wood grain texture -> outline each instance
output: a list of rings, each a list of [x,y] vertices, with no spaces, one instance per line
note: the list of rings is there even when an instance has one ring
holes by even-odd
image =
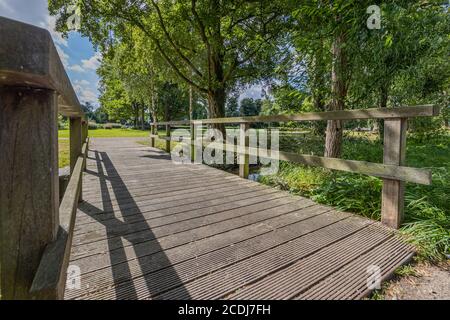
[[[405,182],[392,179],[384,179],[383,181],[381,214],[383,223],[393,228],[399,228],[403,219],[404,209],[404,196]],[[384,163],[390,165],[403,165],[405,161],[406,148],[407,119],[389,119],[384,121]]]
[[[249,133],[248,135],[249,124],[245,123],[241,123],[243,124],[240,124],[239,135],[239,149],[242,150],[247,150],[248,147],[249,149]],[[239,152],[239,176],[244,179],[248,178],[249,172],[249,155],[246,151],[245,153],[241,152],[240,154]]]
[[[67,275],[66,271],[68,267],[73,235],[74,223],[82,186],[82,177],[85,159],[85,155],[81,154],[78,158],[65,193],[59,208],[59,216],[60,222],[56,240],[47,245],[41,259],[30,289],[30,294],[33,299],[63,299],[64,295]],[[87,149],[86,142],[82,148],[85,153]]]
[[[31,284],[45,246],[55,239],[57,231],[59,198],[58,189],[58,164],[57,157],[58,153],[57,130],[57,97],[54,91],[34,89],[0,87],[0,149],[2,154],[0,158],[0,167],[2,171],[0,178],[0,282],[2,299],[28,299]]]
[[[313,112],[289,115],[261,116],[238,117],[222,118],[207,119],[188,121],[182,121],[160,122],[156,125],[184,125],[192,123],[197,124],[230,123],[228,124],[239,123],[253,123],[257,122],[262,123],[296,121],[294,122],[307,121],[336,120],[377,119],[402,118],[406,118],[424,116],[438,116],[440,111],[438,107],[433,105],[421,105],[417,106],[409,106],[394,108],[373,108],[365,109],[345,110],[321,112]]]

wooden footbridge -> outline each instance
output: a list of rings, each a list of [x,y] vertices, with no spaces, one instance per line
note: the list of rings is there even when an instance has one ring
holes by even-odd
[[[154,146],[157,126],[165,125],[167,133],[165,139],[169,148],[171,127],[190,124],[192,148],[197,148],[196,128],[209,123],[240,124],[239,155],[241,160],[239,177],[196,162],[194,151],[194,163],[175,164],[167,152],[137,143],[136,139],[89,139],[84,116],[48,33],[44,30],[6,19],[0,18],[0,164],[2,171],[0,182],[1,277],[0,292],[3,299],[359,299],[371,292],[378,280],[388,278],[396,268],[410,259],[415,251],[395,231],[402,219],[404,182],[431,184],[431,172],[404,166],[407,117],[434,116],[439,112],[431,106],[325,112],[284,116],[213,119],[164,123],[155,123],[147,140]],[[248,145],[248,124],[254,122],[270,122],[363,119],[385,119],[384,163],[380,164],[279,152],[278,159],[377,176],[383,179],[382,222],[377,222],[315,203],[310,200],[248,180],[248,157],[255,152]],[[57,130],[57,113],[70,117],[71,176],[67,187],[59,202]]]

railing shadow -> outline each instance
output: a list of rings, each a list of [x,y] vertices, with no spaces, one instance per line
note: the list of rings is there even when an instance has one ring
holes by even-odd
[[[142,214],[127,187],[120,176],[106,152],[101,152],[93,150],[98,171],[96,175],[99,180],[102,198],[103,208],[103,212],[113,212],[114,208],[107,184],[107,180],[110,182],[120,213],[130,210],[130,203],[133,210],[132,220],[129,220],[130,215],[122,215],[122,220],[117,219],[100,220],[98,214],[91,214],[86,210],[82,210],[105,226],[110,256],[111,268],[116,296],[117,300],[124,298],[134,300],[138,299],[138,290],[133,283],[133,275],[129,265],[123,242],[123,237],[131,243],[139,264],[140,270],[147,270],[150,259],[148,257],[150,251],[158,254],[158,265],[170,266],[165,268],[165,274],[169,275],[161,282],[155,283],[151,280],[150,273],[140,273],[136,276],[143,276],[148,291],[151,297],[167,290],[166,283],[170,283],[172,287],[184,288],[183,283],[169,261],[158,241]],[[144,233],[148,239],[156,239],[151,244],[151,250],[142,246],[142,240],[138,241],[132,237],[132,234],[121,234],[114,230],[119,225],[124,225],[131,224],[144,224],[148,226],[145,230],[139,229],[140,234]],[[188,291],[185,291],[185,296],[189,297]],[[114,176],[114,179],[108,179],[109,176]],[[126,227],[121,230],[129,230]]]

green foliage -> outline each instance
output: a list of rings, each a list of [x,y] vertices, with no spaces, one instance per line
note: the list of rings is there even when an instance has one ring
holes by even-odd
[[[245,98],[241,100],[240,105],[240,115],[243,116],[256,116],[260,114],[261,110],[262,104],[260,99],[255,100],[252,98]]]
[[[226,106],[226,113],[225,111],[226,117],[235,117],[239,116],[239,108],[238,97],[234,96],[230,96],[228,100]]]

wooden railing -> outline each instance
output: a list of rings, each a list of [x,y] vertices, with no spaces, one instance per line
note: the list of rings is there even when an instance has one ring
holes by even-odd
[[[68,257],[70,251],[74,214],[82,193],[82,172],[85,167],[85,159],[87,152],[87,122],[79,102],[48,31],[37,27],[0,17],[0,167],[2,171],[0,178],[0,289],[1,299],[29,299],[36,298],[57,299],[63,297]],[[58,113],[70,118],[70,157],[71,175],[68,187],[60,205],[58,174]]]
[[[249,171],[249,155],[282,160],[330,169],[358,173],[383,178],[382,201],[382,222],[393,228],[398,228],[402,222],[404,207],[404,182],[410,182],[427,185],[431,184],[431,171],[427,169],[405,167],[406,137],[407,119],[422,116],[430,117],[439,115],[439,108],[431,105],[418,106],[391,108],[381,108],[323,112],[315,112],[291,115],[263,116],[210,119],[187,121],[177,121],[153,123],[150,136],[151,140],[151,146],[155,147],[155,139],[162,139],[166,141],[165,151],[170,152],[171,133],[171,128],[176,126],[189,125],[191,132],[191,154],[193,162],[198,162],[194,150],[198,148],[198,140],[195,136],[199,126],[206,124],[240,124],[238,153],[240,158],[239,165],[239,173],[242,178],[247,178]],[[384,155],[382,164],[369,162],[339,159],[277,151],[275,155],[271,155],[271,150],[261,150],[249,147],[248,129],[250,123],[269,123],[293,121],[294,122],[328,120],[362,120],[365,119],[384,119]],[[224,150],[234,150],[234,146],[226,143],[210,143],[211,147]],[[158,126],[166,126],[166,136],[158,136]]]

